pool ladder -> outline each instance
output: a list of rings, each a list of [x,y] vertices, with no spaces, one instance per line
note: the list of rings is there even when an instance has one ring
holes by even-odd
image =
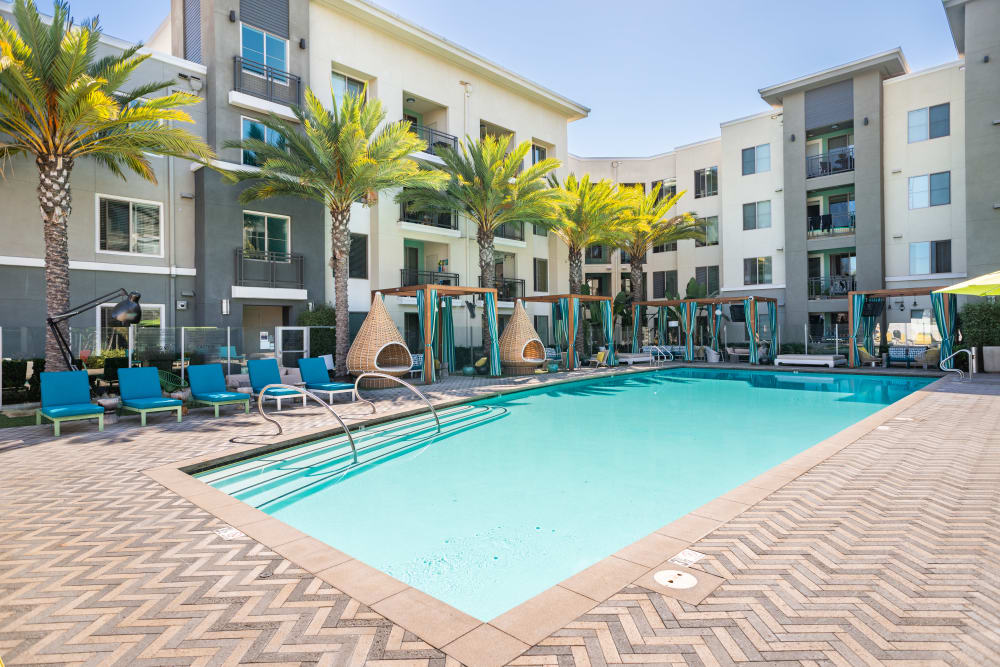
[[[961,369],[955,368],[949,368],[945,367],[945,363],[961,353],[966,353],[969,359],[969,366],[970,372],[967,379],[971,380],[976,372],[976,357],[975,348],[958,350],[940,361],[939,366],[944,372],[957,373],[961,380],[966,379],[966,375]]]

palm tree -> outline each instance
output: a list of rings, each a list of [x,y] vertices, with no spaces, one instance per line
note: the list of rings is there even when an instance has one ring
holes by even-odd
[[[638,187],[620,188],[619,194],[626,209],[619,215],[614,246],[629,255],[631,291],[631,303],[642,301],[642,290],[643,280],[642,265],[648,252],[655,246],[670,243],[684,239],[705,239],[704,230],[690,213],[669,216],[669,212],[683,195],[683,191],[668,197],[660,197],[660,185],[656,184],[648,194]],[[635,321],[632,326],[640,326]]]
[[[624,207],[611,182],[605,179],[591,183],[589,173],[579,179],[572,173],[567,176],[564,184],[560,184],[558,178],[554,175],[549,178],[550,185],[563,191],[563,200],[558,207],[558,217],[551,230],[568,247],[569,261],[569,291],[573,294],[581,294],[583,283],[583,255],[588,247],[605,243],[610,239]],[[576,349],[583,350],[584,333],[583,327],[576,327]]]
[[[396,198],[415,210],[439,213],[458,211],[466,215],[476,226],[482,287],[491,288],[495,286],[494,236],[498,228],[507,223],[536,224],[549,228],[557,218],[557,207],[562,199],[561,192],[548,186],[546,176],[561,165],[558,160],[546,158],[526,168],[521,168],[531,145],[527,140],[507,153],[509,140],[488,135],[478,141],[467,137],[459,151],[444,147],[436,152],[445,164],[440,168],[447,176],[447,184],[441,191],[424,185],[401,193]],[[484,348],[490,349],[485,308],[483,314],[482,339]]]
[[[213,156],[208,146],[191,132],[171,126],[172,122],[193,122],[189,115],[178,108],[201,101],[196,95],[180,92],[151,97],[175,82],[171,81],[153,82],[125,91],[129,77],[150,55],[138,53],[139,44],[125,50],[120,54],[97,59],[96,54],[102,32],[97,17],[74,26],[67,3],[56,0],[51,25],[44,24],[32,0],[16,0],[13,12],[17,27],[0,17],[0,162],[16,156],[33,156],[39,175],[38,197],[41,211],[45,249],[46,309],[50,316],[69,310],[69,270],[67,225],[71,210],[71,173],[77,158],[92,157],[124,180],[126,170],[154,183],[156,179],[147,153],[205,160]],[[66,368],[51,330],[46,336],[46,366],[52,371]]]
[[[442,186],[446,177],[438,171],[422,169],[409,155],[427,149],[427,144],[411,131],[407,120],[381,125],[387,115],[378,99],[366,100],[367,89],[357,95],[345,94],[339,108],[326,109],[311,90],[306,89],[304,107],[291,107],[298,121],[294,123],[272,114],[260,122],[278,137],[272,144],[256,138],[225,142],[226,148],[239,148],[254,154],[257,168],[226,172],[231,181],[253,181],[238,197],[242,203],[279,196],[295,196],[322,202],[331,216],[331,267],[334,273],[336,324],[336,374],[347,375],[346,360],[349,344],[348,282],[351,239],[349,229],[352,203],[360,201],[369,206],[377,201],[377,193],[382,190],[421,185],[430,191]]]

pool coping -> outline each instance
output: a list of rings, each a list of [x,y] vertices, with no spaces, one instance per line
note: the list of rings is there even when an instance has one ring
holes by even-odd
[[[567,625],[632,582],[691,604],[697,604],[725,581],[693,565],[685,568],[668,561],[672,557],[792,481],[926,397],[933,387],[949,380],[944,376],[930,383],[788,459],[496,617],[485,623],[224,493],[193,477],[192,473],[344,431],[340,427],[315,429],[275,443],[243,445],[218,453],[183,460],[143,471],[148,477],[358,601],[468,666],[504,665],[551,634]],[[527,386],[502,386],[484,395],[434,402],[435,409],[577,381],[665,370],[661,367],[617,369],[583,378],[570,376]],[[698,577],[700,584],[689,590],[669,589],[654,582],[652,574],[666,568],[690,572]],[[367,426],[427,412],[425,407],[396,411],[350,424],[354,427]]]

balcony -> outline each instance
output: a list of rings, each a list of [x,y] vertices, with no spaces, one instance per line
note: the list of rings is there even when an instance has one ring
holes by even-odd
[[[807,234],[809,238],[843,235],[855,233],[855,213],[835,213],[815,216],[808,216],[807,221]]]
[[[296,75],[264,65],[260,63],[237,56],[234,60],[234,91],[257,97],[272,102],[285,105],[301,105],[301,79]]]
[[[425,152],[431,154],[438,155],[438,150],[442,148],[448,148],[456,151],[458,147],[458,141],[457,137],[432,128],[417,124],[411,124],[411,130],[427,143],[428,147]]]
[[[520,222],[512,222],[510,223],[505,223],[495,229],[494,235],[504,239],[520,241],[524,241],[524,224]]]
[[[826,153],[806,157],[806,168],[807,178],[812,178],[850,171],[854,171],[854,145],[842,148],[834,149]]]
[[[442,229],[457,230],[458,226],[457,216],[450,213],[429,213],[419,212],[409,209],[405,202],[400,204],[400,220],[406,222]]]
[[[304,260],[302,254],[257,251],[238,248],[235,253],[236,286],[275,288],[304,289]]]
[[[524,279],[503,278],[497,278],[494,285],[497,291],[497,297],[499,301],[512,301],[525,296],[525,283]],[[482,275],[479,278],[479,287],[483,286]]]
[[[428,284],[447,285],[451,285],[455,286],[459,285],[459,274],[446,272],[409,269],[400,269],[400,287]]]
[[[808,299],[846,299],[850,291],[854,290],[856,285],[854,276],[848,275],[832,275],[834,276],[816,277],[812,277],[808,278]]]

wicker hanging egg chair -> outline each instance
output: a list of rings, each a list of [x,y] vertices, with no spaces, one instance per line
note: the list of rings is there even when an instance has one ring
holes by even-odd
[[[543,343],[531,323],[521,301],[517,300],[514,311],[499,340],[500,356],[501,363],[509,375],[529,375],[546,361]]]
[[[379,372],[398,377],[406,375],[412,366],[413,360],[403,338],[391,318],[384,304],[381,294],[377,293],[370,310],[359,331],[347,355],[347,364],[348,372],[356,376],[366,372]],[[360,385],[366,388],[384,388],[398,386],[395,382],[381,378],[366,378]]]

